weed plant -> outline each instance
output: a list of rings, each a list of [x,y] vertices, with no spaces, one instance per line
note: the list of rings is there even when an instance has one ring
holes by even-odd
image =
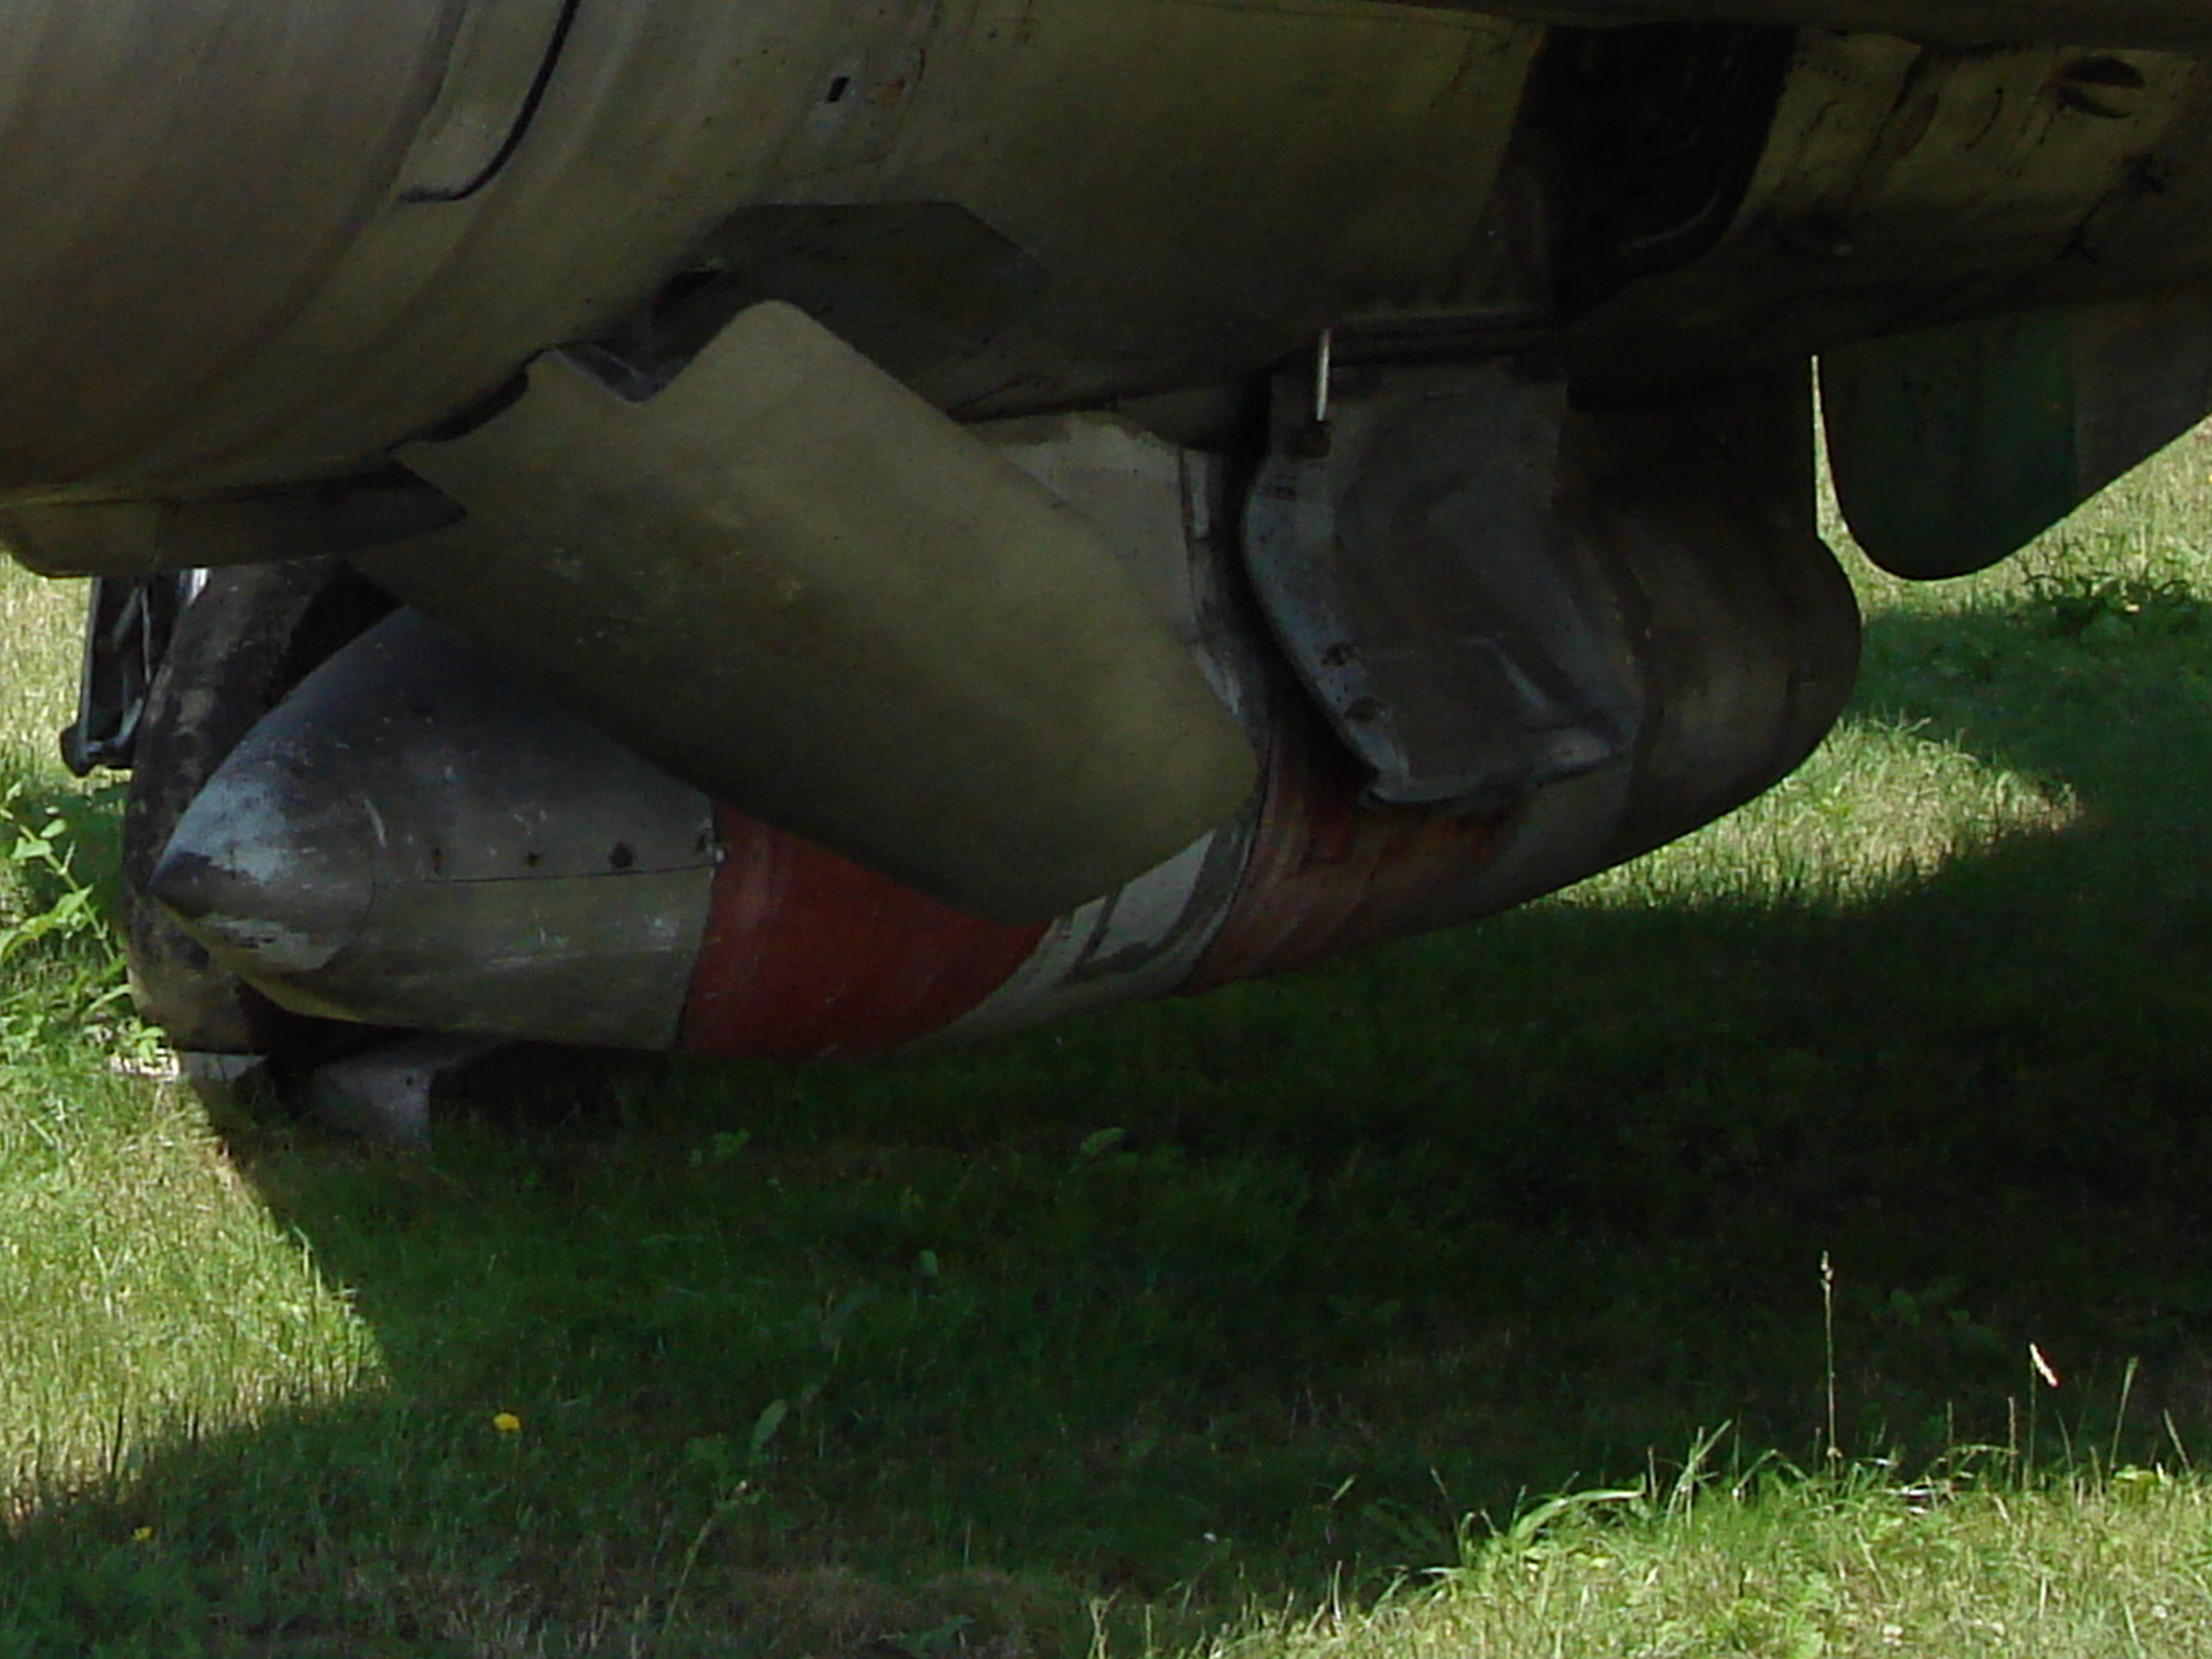
[[[564,1058],[527,1069],[419,1153],[369,1150],[267,1117],[213,1123],[181,1092],[58,1039],[114,981],[73,921],[15,946],[0,985],[40,1015],[0,1085],[0,1654],[544,1655],[1202,1653],[2124,1654],[2203,1651],[2208,1488],[2188,1451],[2212,1443],[2212,1263],[2203,1194],[2212,1049],[2212,492],[2194,439],[2007,570],[1935,590],[1862,575],[1870,623],[1863,696],[1834,741],[1782,791],[1687,843],[1496,923],[1195,1004],[1127,1009],[974,1052],[837,1067],[703,1067]],[[9,926],[69,910],[94,866],[103,801],[73,795],[45,759],[59,712],[19,684],[0,702],[0,775],[17,787]],[[22,582],[0,587],[10,635],[67,686],[65,603]],[[1668,1472],[1651,1455],[1723,1420],[1734,1430]]]
[[[103,843],[109,797],[69,794],[40,804],[20,781],[0,789],[0,868],[7,872],[4,896],[0,896],[0,1056],[19,1067],[67,1052],[82,1060],[88,1048],[104,1047],[117,1058],[151,1059],[155,1041],[133,1018],[115,934],[94,885],[79,871],[88,850]]]

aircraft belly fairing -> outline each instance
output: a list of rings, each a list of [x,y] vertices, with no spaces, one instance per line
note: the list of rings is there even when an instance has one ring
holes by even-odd
[[[1856,635],[1849,591],[1813,532],[1810,359],[1823,359],[1831,454],[1860,538],[1894,569],[1936,576],[1996,559],[2212,406],[2212,34],[2194,0],[1502,0],[1493,5],[1212,0],[413,0],[404,5],[123,4],[26,9],[0,46],[0,204],[23,230],[0,277],[0,534],[34,568],[106,578],[76,756],[137,760],[126,853],[141,1000],[187,1048],[268,1050],[342,1024],[802,1056],[975,1036],[1123,997],[1197,989],[1516,904],[1697,826],[1785,774],[1842,707]],[[217,567],[158,664],[178,572]]]

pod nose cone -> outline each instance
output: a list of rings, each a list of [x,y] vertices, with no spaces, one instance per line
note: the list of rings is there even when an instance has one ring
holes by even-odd
[[[173,913],[234,971],[250,980],[312,973],[326,966],[358,939],[374,896],[375,828],[366,805],[348,793],[301,789],[282,750],[247,754],[217,773],[180,818],[148,884],[149,895]]]
[[[604,736],[517,686],[471,646],[404,611],[387,619],[329,659],[248,732],[180,817],[147,886],[222,967],[284,1008],[323,1018],[422,1030],[647,1049],[673,1044],[702,940],[720,848],[711,803]]]

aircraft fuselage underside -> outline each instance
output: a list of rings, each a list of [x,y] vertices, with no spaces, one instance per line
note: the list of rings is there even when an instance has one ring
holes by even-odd
[[[0,536],[33,568],[104,578],[76,754],[137,763],[127,850],[141,1000],[187,1048],[246,1050],[297,1019],[795,1058],[982,1035],[1116,1000],[1204,988],[1520,903],[1711,821],[1787,774],[1841,710],[1856,658],[1852,596],[1815,532],[1814,359],[1838,489],[1863,544],[1903,574],[1950,575],[2001,558],[2212,408],[2212,30],[2181,0],[1680,0],[1463,6],[1340,0],[354,0],[78,5],[29,6],[0,41],[0,206],[21,229],[0,277]],[[174,573],[210,571],[179,615]]]

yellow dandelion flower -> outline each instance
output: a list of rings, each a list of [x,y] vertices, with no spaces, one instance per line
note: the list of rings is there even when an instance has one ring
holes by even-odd
[[[517,1415],[507,1412],[500,1412],[493,1416],[492,1425],[495,1431],[502,1434],[517,1434],[522,1430],[522,1421]]]
[[[151,1526],[141,1526],[134,1529],[131,1535],[133,1541],[143,1544],[150,1541],[154,1534]]]

